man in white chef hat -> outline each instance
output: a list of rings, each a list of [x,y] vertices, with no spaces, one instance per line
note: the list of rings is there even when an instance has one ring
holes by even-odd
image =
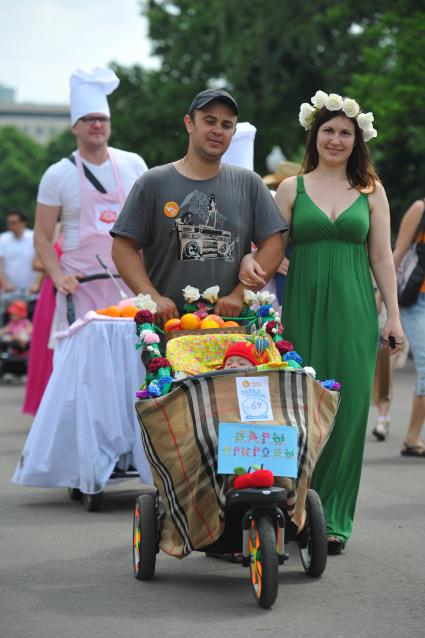
[[[42,177],[38,190],[35,227],[35,246],[45,269],[52,279],[58,292],[57,297],[56,328],[66,327],[66,308],[65,295],[72,292],[76,318],[82,317],[88,311],[117,303],[117,289],[112,280],[98,280],[80,285],[77,277],[99,273],[102,269],[96,257],[100,256],[112,272],[116,272],[111,256],[112,239],[109,232],[120,212],[126,198],[134,183],[147,169],[146,162],[136,154],[109,147],[108,142],[111,132],[111,118],[107,97],[118,87],[119,79],[113,71],[107,68],[97,67],[90,69],[78,69],[70,76],[70,106],[72,131],[76,139],[77,149],[69,158],[64,158],[49,167]],[[62,242],[62,256],[58,257],[53,245],[54,231],[59,220],[61,224]]]

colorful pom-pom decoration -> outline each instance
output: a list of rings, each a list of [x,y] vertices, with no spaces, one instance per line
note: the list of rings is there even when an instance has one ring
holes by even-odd
[[[291,360],[296,362],[297,363],[298,363],[300,367],[302,364],[302,357],[294,350],[287,352],[282,358],[289,363]]]
[[[329,390],[339,391],[341,388],[341,384],[333,379],[327,379],[329,380],[322,381],[320,382],[322,386]]]

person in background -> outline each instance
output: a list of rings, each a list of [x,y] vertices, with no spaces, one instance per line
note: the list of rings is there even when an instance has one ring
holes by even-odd
[[[20,209],[10,209],[6,215],[6,223],[8,230],[0,235],[0,291],[4,293],[9,293],[18,290],[34,293],[38,291],[40,283],[40,276],[33,269],[32,264],[35,253],[33,234],[33,230],[27,228],[27,216],[25,212]]]
[[[390,428],[390,411],[392,396],[394,370],[403,368],[407,359],[409,348],[408,340],[406,339],[402,350],[395,355],[391,356],[387,348],[379,348],[377,356],[375,372],[372,390],[372,400],[377,412],[376,421],[372,433],[378,441],[385,441],[388,436]],[[377,306],[379,325],[381,332],[385,325],[387,317],[386,310],[378,290],[375,294]]]
[[[56,292],[52,280],[49,275],[44,275],[33,316],[33,328],[28,359],[28,371],[24,402],[22,410],[24,414],[35,416],[42,398],[53,368],[53,349],[49,347],[53,317],[56,305]],[[44,273],[40,259],[36,256],[34,260],[34,269]],[[61,254],[61,238],[55,242],[54,247],[59,259]]]
[[[399,317],[395,272],[390,239],[390,213],[385,191],[372,166],[366,143],[378,134],[372,125],[374,115],[362,113],[356,100],[318,91],[310,104],[302,103],[299,118],[301,125],[308,131],[302,175],[285,179],[278,188],[275,199],[286,221],[291,224],[292,251],[285,294],[283,317],[286,338],[297,344],[297,352],[315,368],[318,378],[336,378],[342,383],[340,404],[333,429],[313,473],[311,485],[320,495],[325,514],[329,554],[340,554],[351,535],[360,478],[379,334],[376,305],[371,274],[371,269],[388,312],[388,317],[382,332],[384,344],[396,353],[403,347],[404,337]],[[241,282],[250,284],[258,268],[249,255],[244,258],[240,275]]]
[[[12,346],[21,351],[26,349],[28,346],[31,338],[32,330],[32,324],[28,317],[28,310],[26,302],[22,300],[16,300],[7,307],[7,314],[9,315],[9,319],[5,326],[0,329],[0,341],[2,345]]]
[[[425,421],[425,278],[424,278],[416,302],[410,306],[400,308],[401,321],[408,340],[415,364],[416,370],[416,385],[413,397],[411,414],[401,453],[404,456],[425,458],[425,443],[422,439],[421,435]],[[394,262],[397,270],[403,258],[415,237],[420,249],[418,253],[421,263],[425,267],[425,200],[416,200],[409,208],[403,217],[399,230],[394,251]]]
[[[134,293],[150,294],[157,305],[157,315],[162,322],[179,316],[183,305],[182,288],[189,285],[202,289],[212,286],[219,286],[219,296],[214,309],[215,314],[230,317],[239,317],[243,306],[243,286],[239,283],[238,276],[241,258],[251,247],[251,241],[259,248],[255,256],[264,268],[266,278],[270,278],[282,260],[284,244],[282,233],[287,230],[287,224],[282,218],[269,191],[255,172],[221,162],[235,132],[238,113],[237,101],[226,91],[219,89],[207,89],[196,95],[184,117],[184,122],[189,140],[185,156],[170,164],[153,168],[139,179],[129,196],[122,212],[111,232],[113,236],[113,259],[123,279]],[[143,263],[138,259],[139,249],[143,249]]]
[[[114,304],[117,300],[117,288],[112,280],[95,281],[79,286],[78,277],[100,273],[101,267],[96,257],[97,253],[112,272],[116,272],[111,256],[112,239],[109,234],[134,183],[148,169],[144,161],[139,155],[108,146],[111,130],[111,120],[107,96],[117,88],[120,80],[111,69],[97,67],[88,70],[78,69],[70,76],[70,104],[72,131],[76,139],[77,149],[69,158],[65,158],[49,167],[42,177],[38,190],[35,226],[35,245],[44,267],[58,293],[55,323],[56,328],[67,327],[65,295],[72,294],[77,318],[82,317],[88,311]],[[59,217],[62,225],[63,244],[60,258],[54,248],[53,236]]]

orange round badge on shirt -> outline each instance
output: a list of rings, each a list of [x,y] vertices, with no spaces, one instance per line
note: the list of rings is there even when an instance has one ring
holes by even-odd
[[[164,206],[163,211],[166,216],[170,218],[174,218],[175,217],[179,214],[180,210],[179,204],[178,203],[173,201],[168,201]]]

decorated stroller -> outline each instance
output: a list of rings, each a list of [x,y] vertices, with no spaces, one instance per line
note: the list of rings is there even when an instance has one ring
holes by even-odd
[[[340,394],[324,387],[300,368],[283,367],[280,356],[264,370],[254,367],[250,369],[212,371],[231,341],[244,339],[243,335],[216,334],[205,336],[183,336],[168,342],[167,357],[177,370],[193,362],[189,376],[173,384],[172,391],[157,398],[138,401],[136,405],[144,445],[156,486],[138,496],[135,504],[133,528],[133,563],[135,578],[147,581],[154,577],[156,558],[159,549],[180,559],[195,550],[217,555],[229,555],[249,569],[254,595],[260,607],[270,608],[276,599],[278,587],[278,568],[288,557],[284,548],[285,542],[296,541],[303,566],[309,576],[318,577],[325,571],[327,556],[326,533],[322,507],[319,495],[308,486],[316,462],[333,426]],[[236,489],[233,484],[235,467],[242,462],[244,466],[274,468],[274,486]]]

